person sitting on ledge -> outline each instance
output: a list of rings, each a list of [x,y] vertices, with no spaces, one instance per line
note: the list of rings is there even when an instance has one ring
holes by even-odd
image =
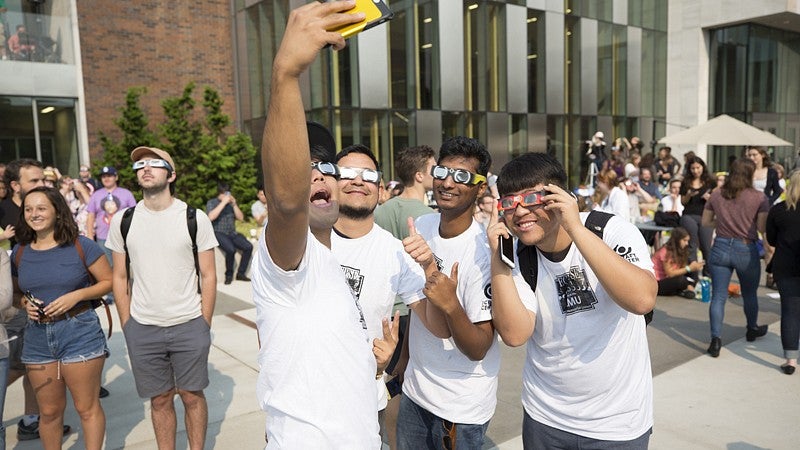
[[[697,261],[689,262],[688,247],[690,238],[687,229],[680,227],[672,229],[668,242],[655,252],[652,257],[656,278],[658,282],[658,296],[669,296],[678,295],[688,299],[695,299],[694,287],[697,282],[697,273],[703,269],[704,261]]]

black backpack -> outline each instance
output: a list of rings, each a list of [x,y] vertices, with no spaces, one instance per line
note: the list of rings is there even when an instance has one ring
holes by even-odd
[[[535,246],[528,246],[518,241],[517,257],[520,267],[521,274],[533,292],[535,292],[538,280],[538,255]],[[589,213],[584,225],[602,240],[604,231],[608,222],[613,215],[602,211],[594,210]],[[653,311],[651,311],[643,316],[647,325],[652,321]]]
[[[199,268],[198,249],[196,242],[197,228],[196,212],[195,208],[187,205],[186,216],[187,222],[187,226],[191,239],[194,262],[197,279],[197,293],[201,293],[200,272]],[[130,274],[130,257],[128,252],[126,239],[130,228],[135,208],[135,206],[125,210],[121,222],[121,232],[125,254],[125,266],[128,277],[128,290],[130,294],[131,281]]]

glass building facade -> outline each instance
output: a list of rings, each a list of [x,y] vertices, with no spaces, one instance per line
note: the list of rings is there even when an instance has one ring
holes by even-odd
[[[800,85],[796,74],[800,66],[800,33],[777,29],[750,23],[710,30],[710,83],[709,112],[711,117],[724,113],[772,133],[790,142],[800,143]],[[710,154],[713,167],[726,167],[728,159],[733,156],[741,156],[741,148],[724,147],[715,149]],[[772,159],[791,169],[797,154],[793,147],[777,147],[772,150]]]
[[[652,0],[479,1],[475,0],[396,0],[387,2],[396,15],[390,22],[350,39],[347,48],[341,52],[323,51],[302,84],[309,117],[331,127],[339,145],[366,144],[375,151],[388,177],[393,177],[393,153],[408,145],[427,144],[437,149],[444,138],[457,135],[474,137],[485,143],[493,156],[495,172],[512,157],[526,151],[549,152],[567,166],[571,183],[578,184],[584,175],[583,143],[598,130],[603,130],[609,141],[617,137],[640,136],[647,143],[655,133],[663,135],[666,111],[667,2]],[[291,8],[303,2],[277,1],[235,2],[242,124],[259,142],[268,103],[271,64]]]
[[[17,158],[31,158],[59,168],[66,173],[77,173],[80,160],[78,100],[81,96],[77,60],[77,45],[74,39],[71,2],[37,2],[22,0],[5,0],[6,10],[0,13],[0,77],[3,81],[0,85],[0,162],[4,163]],[[13,36],[21,46],[12,45]],[[83,158],[88,161],[88,151]]]

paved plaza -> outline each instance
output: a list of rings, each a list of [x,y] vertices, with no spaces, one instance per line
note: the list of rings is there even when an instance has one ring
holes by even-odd
[[[768,335],[751,343],[744,340],[744,319],[740,298],[728,301],[722,339],[724,347],[719,358],[715,359],[704,354],[708,343],[708,304],[676,297],[659,297],[654,322],[647,328],[653,366],[655,398],[655,423],[651,449],[716,449],[743,450],[800,448],[800,374],[785,376],[777,367],[783,361],[779,333],[779,301],[767,295],[775,292],[761,287],[759,291],[760,305],[760,322],[770,324]],[[208,449],[263,449],[264,417],[255,399],[257,338],[254,326],[255,314],[248,282],[234,281],[230,286],[220,285],[213,327],[209,366],[211,383],[206,391],[209,407]],[[104,384],[112,394],[101,401],[107,417],[107,449],[156,449],[150,418],[149,403],[137,397],[122,334],[115,322],[115,331],[109,342],[111,353],[105,367]],[[502,370],[499,385],[497,411],[490,425],[485,449],[520,449],[522,409],[520,403],[521,373],[525,352],[524,347],[514,349],[503,346]],[[8,388],[5,413],[8,449],[40,449],[39,441],[16,442],[16,424],[23,411],[21,382]],[[73,426],[73,431],[65,440],[65,449],[83,449],[80,423],[69,400],[65,422]],[[175,401],[179,412],[178,448],[187,448],[180,401]]]

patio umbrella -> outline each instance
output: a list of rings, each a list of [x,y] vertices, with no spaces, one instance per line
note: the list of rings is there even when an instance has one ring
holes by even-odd
[[[697,144],[731,146],[792,146],[795,145],[774,135],[725,114],[722,114],[704,123],[662,138],[657,142],[668,144]]]

